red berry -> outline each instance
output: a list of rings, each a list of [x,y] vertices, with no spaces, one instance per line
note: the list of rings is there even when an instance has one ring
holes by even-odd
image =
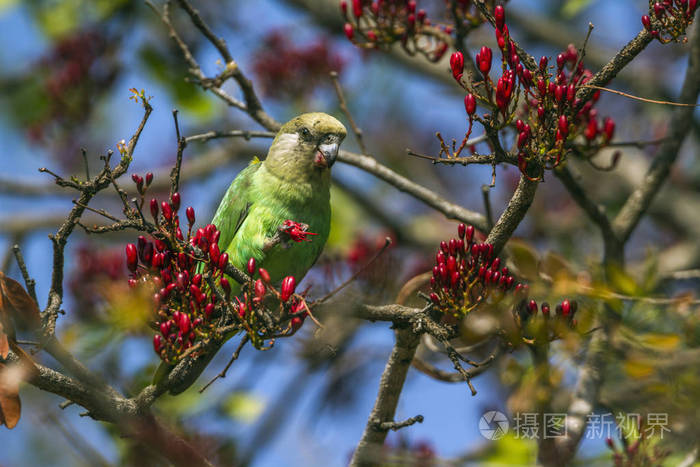
[[[195,222],[195,212],[192,206],[186,208],[186,215],[189,225],[192,226]]]
[[[128,269],[132,272],[136,272],[138,263],[138,258],[136,245],[130,243],[126,245],[126,251],[127,265]]]
[[[159,355],[161,350],[163,342],[162,338],[159,334],[155,334],[153,338],[153,346],[156,353]]]
[[[181,195],[178,193],[180,192],[176,192],[172,194],[171,199],[172,203],[172,207],[174,211],[178,211],[181,203]]]
[[[470,93],[465,96],[464,101],[465,109],[468,115],[471,116],[475,113],[476,109],[476,100],[474,95]]]
[[[172,218],[172,209],[170,205],[170,204],[165,201],[161,202],[161,210],[164,218],[169,222]]]
[[[159,210],[158,205],[158,201],[155,199],[151,199],[150,204],[150,210],[151,214],[155,221],[157,218]]]
[[[254,286],[254,290],[256,297],[261,298],[265,295],[266,289],[261,279],[257,279]]]
[[[458,236],[462,239],[464,239],[466,234],[466,225],[462,223],[458,225]]]
[[[224,252],[219,257],[218,266],[220,270],[221,268],[223,271],[228,263],[229,256],[228,253]]]
[[[463,74],[464,68],[464,57],[462,52],[456,52],[451,55],[450,60],[450,65],[453,76],[455,80],[460,81]]]
[[[281,294],[280,298],[285,303],[294,292],[296,284],[296,279],[292,276],[288,276],[283,279],[281,289]]]
[[[567,299],[561,303],[562,316],[567,316],[570,314],[571,310],[571,306],[570,301]]]
[[[344,28],[344,32],[347,38],[352,41],[354,37],[354,30],[353,26],[349,23],[345,23]]]
[[[503,29],[505,22],[505,11],[503,6],[502,5],[498,5],[494,10],[494,15],[496,26],[499,30]]]

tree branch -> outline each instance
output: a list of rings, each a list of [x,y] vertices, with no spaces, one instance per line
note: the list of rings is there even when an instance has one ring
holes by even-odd
[[[643,182],[630,196],[625,203],[613,222],[613,229],[617,237],[622,241],[627,240],[643,215],[647,210],[667,177],[673,164],[677,158],[684,139],[690,129],[695,109],[691,107],[678,107],[673,109],[669,125],[669,137],[661,145],[658,152],[646,174]],[[688,66],[684,81],[678,101],[682,103],[694,104],[697,100],[700,89],[700,33],[696,28],[690,42],[691,46]]]

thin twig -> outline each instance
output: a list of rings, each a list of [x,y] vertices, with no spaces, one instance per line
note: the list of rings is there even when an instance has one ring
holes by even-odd
[[[620,91],[600,86],[585,84],[578,86],[581,87],[595,89],[604,91],[612,93],[626,97],[643,102],[657,104],[674,106],[683,107],[700,107],[700,104],[690,104],[650,99],[636,96]]]
[[[210,385],[214,383],[217,379],[226,377],[227,372],[235,360],[237,360],[239,356],[241,351],[245,345],[249,340],[248,334],[246,333],[241,340],[238,346],[227,364],[222,371],[213,378],[199,390],[200,394],[204,392]]]
[[[81,152],[84,164],[85,171],[86,177],[86,181],[90,181],[90,176],[86,149],[82,148],[81,147]]]
[[[171,196],[179,190],[180,175],[184,149],[187,147],[187,139],[182,137],[181,136],[178,119],[178,112],[175,108],[172,113],[176,132],[177,144],[176,162],[171,172],[171,190],[170,194]]]
[[[21,249],[20,244],[14,244],[12,248],[14,254],[19,268],[26,286],[27,291],[32,299],[38,304],[35,286],[36,285],[36,281],[30,277]]]
[[[338,78],[338,73],[335,71],[330,71],[330,77],[332,82],[339,102],[339,106],[347,118],[353,132],[363,154],[367,154],[367,150],[363,140],[363,133],[354,120],[347,106],[343,91]]]

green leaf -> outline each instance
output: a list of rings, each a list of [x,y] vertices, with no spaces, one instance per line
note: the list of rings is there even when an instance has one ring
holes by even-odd
[[[227,397],[223,403],[223,408],[226,414],[233,418],[241,421],[245,423],[253,423],[262,413],[265,406],[264,402],[260,399],[247,392],[234,392]]]
[[[593,2],[590,0],[567,0],[562,7],[561,12],[562,16],[570,20]]]
[[[539,261],[537,251],[530,245],[526,242],[514,239],[511,239],[508,243],[507,250],[510,260],[516,268],[520,276],[524,279],[533,280],[537,279]]]

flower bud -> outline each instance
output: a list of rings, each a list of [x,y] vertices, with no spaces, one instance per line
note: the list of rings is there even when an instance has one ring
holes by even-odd
[[[136,272],[138,264],[138,258],[136,245],[131,243],[127,244],[125,249],[126,253],[127,265],[128,269],[132,272]]]
[[[595,119],[590,119],[586,129],[584,132],[584,136],[585,136],[587,140],[591,141],[595,139],[597,135],[598,132],[598,128],[597,123]]]
[[[563,67],[565,63],[566,59],[565,55],[560,53],[560,54],[557,55],[557,66],[560,71]]]
[[[205,306],[204,311],[205,315],[208,320],[214,310],[215,306],[213,303],[209,303]]]
[[[466,231],[465,241],[469,243],[470,242],[472,241],[474,234],[475,229],[474,228],[472,225],[468,225],[470,226],[467,226]]]
[[[248,261],[247,266],[247,270],[249,275],[252,276],[254,275],[256,267],[256,262],[255,258],[251,257]]]
[[[462,53],[458,51],[452,54],[450,58],[450,65],[452,73],[455,80],[460,81],[464,71],[464,57]]]
[[[266,289],[261,279],[257,279],[254,285],[254,290],[256,297],[261,298],[265,295]]]
[[[641,21],[644,27],[647,31],[651,31],[651,24],[650,17],[647,15],[645,15],[641,17]]]
[[[568,120],[566,116],[567,115],[561,115],[558,121],[558,128],[564,138],[568,133]]]
[[[195,212],[193,208],[194,207],[189,206],[186,210],[186,215],[188,222],[188,223],[191,227],[195,222]]]
[[[176,192],[172,194],[171,199],[172,203],[172,207],[174,211],[178,211],[181,203],[181,195],[178,193],[180,192]]]
[[[220,258],[220,251],[217,243],[212,243],[209,248],[209,255],[211,262],[218,265],[218,262]]]
[[[482,74],[486,77],[490,71],[492,60],[492,51],[489,47],[483,46],[482,47],[476,57],[477,65]]]
[[[561,303],[561,312],[562,316],[568,316],[571,312],[571,306],[570,301],[567,299]]]
[[[281,287],[281,301],[286,302],[289,298],[294,292],[296,284],[295,278],[292,276],[288,276],[283,279]]]
[[[149,171],[146,175],[145,179],[146,183],[146,186],[150,186],[151,182],[152,183],[154,175],[150,172]]]
[[[356,18],[357,18],[361,17],[363,13],[362,4],[362,0],[352,0],[353,13]]]
[[[466,225],[462,223],[461,222],[458,226],[458,236],[462,239],[464,239],[466,234]]]
[[[354,36],[354,30],[353,26],[349,23],[345,23],[344,28],[344,32],[347,38],[351,41],[353,40]]]
[[[161,336],[162,335],[156,334],[153,338],[153,343],[154,351],[158,354],[160,354],[161,348],[162,350],[163,340]]]
[[[505,11],[503,5],[499,5],[495,7],[494,11],[494,15],[496,26],[497,29],[502,30],[504,26],[505,22]]]
[[[156,199],[155,198],[150,200],[150,211],[153,218],[153,219],[157,221],[158,211],[159,213],[158,203]]]
[[[434,304],[438,305],[441,303],[437,294],[433,292],[434,293],[430,293],[430,298],[431,300]]]
[[[165,201],[161,201],[161,209],[163,216],[167,221],[171,221],[173,213],[170,204]]]
[[[191,322],[188,314],[184,313],[183,312],[180,316],[179,324],[179,328],[183,335],[184,335],[190,332],[191,328]]]
[[[535,300],[530,300],[527,305],[527,308],[531,315],[532,314],[536,314],[537,310],[537,304]]]
[[[608,141],[612,139],[614,135],[615,127],[615,123],[613,119],[608,117],[607,117],[604,122],[604,132],[605,136]]]
[[[467,113],[470,117],[475,113],[476,109],[476,100],[473,94],[470,93],[465,96],[464,101],[465,109]]]
[[[264,283],[270,283],[271,278],[267,270],[263,268],[259,268],[258,271],[259,274]]]
[[[219,269],[224,270],[228,262],[229,257],[228,253],[225,252],[220,254],[217,265]]]

